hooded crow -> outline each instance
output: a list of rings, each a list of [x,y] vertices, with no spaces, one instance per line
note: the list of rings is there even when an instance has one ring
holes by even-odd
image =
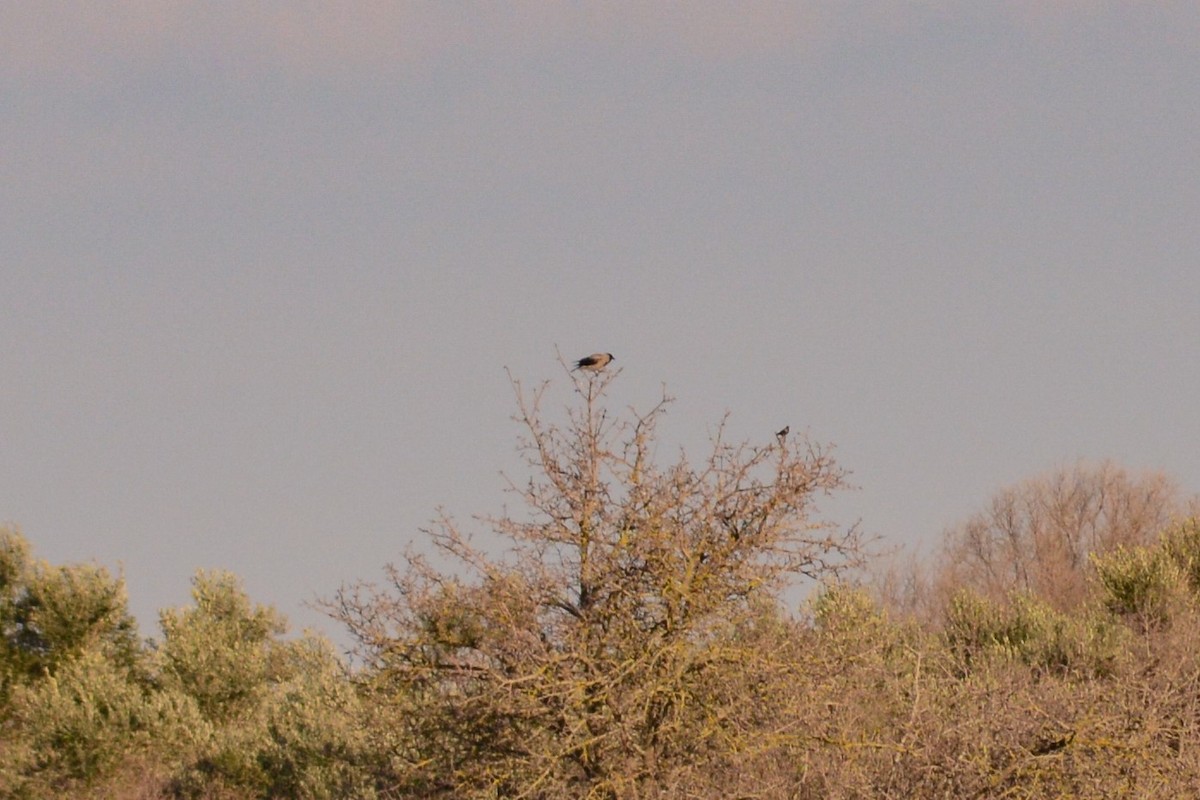
[[[579,359],[576,363],[574,369],[581,369],[592,372],[597,372],[601,370],[613,360],[614,356],[610,353],[595,353],[586,357]]]

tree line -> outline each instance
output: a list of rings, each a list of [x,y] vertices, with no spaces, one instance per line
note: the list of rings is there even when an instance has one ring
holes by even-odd
[[[941,550],[922,560],[883,566],[879,542],[821,519],[818,503],[847,484],[828,447],[784,431],[762,443],[729,441],[721,423],[702,458],[659,462],[656,429],[672,400],[664,395],[645,412],[609,410],[606,391],[619,373],[566,373],[573,399],[559,415],[545,411],[550,385],[514,386],[526,475],[509,481],[521,509],[485,521],[502,551],[480,549],[455,519],[443,515],[427,533],[432,550],[412,550],[378,580],[343,586],[324,606],[355,642],[348,654],[312,633],[292,637],[278,612],[253,602],[232,573],[197,572],[190,606],[160,612],[157,636],[143,639],[129,611],[123,581],[95,564],[45,564],[15,527],[0,530],[0,796],[19,798],[587,798],[1186,797],[1200,781],[1200,506],[1160,473],[1133,474],[1111,463],[1076,465],[1001,490],[982,511],[945,532]],[[810,588],[810,599],[797,609],[782,599],[798,582]]]

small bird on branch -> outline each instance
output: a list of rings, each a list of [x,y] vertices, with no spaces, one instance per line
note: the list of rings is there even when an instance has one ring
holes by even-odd
[[[578,360],[575,365],[574,370],[580,369],[592,372],[598,372],[608,365],[615,357],[610,353],[595,353]]]
[[[790,431],[790,424],[782,429],[776,432],[776,436],[781,442],[785,440]]]

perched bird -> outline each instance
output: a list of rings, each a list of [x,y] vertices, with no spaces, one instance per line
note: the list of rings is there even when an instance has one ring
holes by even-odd
[[[581,369],[592,372],[597,372],[601,370],[613,360],[614,356],[610,353],[595,353],[578,360],[575,365],[574,369]]]
[[[785,439],[790,431],[790,424],[782,429],[776,432],[776,437],[781,440],[781,441]]]

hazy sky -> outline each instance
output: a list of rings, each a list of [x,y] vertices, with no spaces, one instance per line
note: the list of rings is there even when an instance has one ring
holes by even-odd
[[[848,2],[297,3],[4,3],[0,13],[0,519],[18,524],[43,558],[122,567],[145,634],[156,634],[155,609],[185,602],[195,568],[229,568],[242,576],[254,600],[275,604],[297,624],[335,629],[301,603],[348,580],[379,577],[441,506],[463,520],[510,504],[499,472],[522,477],[505,366],[524,381],[556,380],[552,410],[569,400],[555,357],[611,350],[623,369],[612,402],[648,408],[665,386],[679,400],[664,423],[665,458],[680,444],[695,452],[727,409],[733,435],[765,441],[784,423],[832,444],[860,487],[829,510],[897,543],[928,543],[1004,485],[1086,457],[1168,472],[1188,491],[1200,488],[1200,3],[1188,2]]]

